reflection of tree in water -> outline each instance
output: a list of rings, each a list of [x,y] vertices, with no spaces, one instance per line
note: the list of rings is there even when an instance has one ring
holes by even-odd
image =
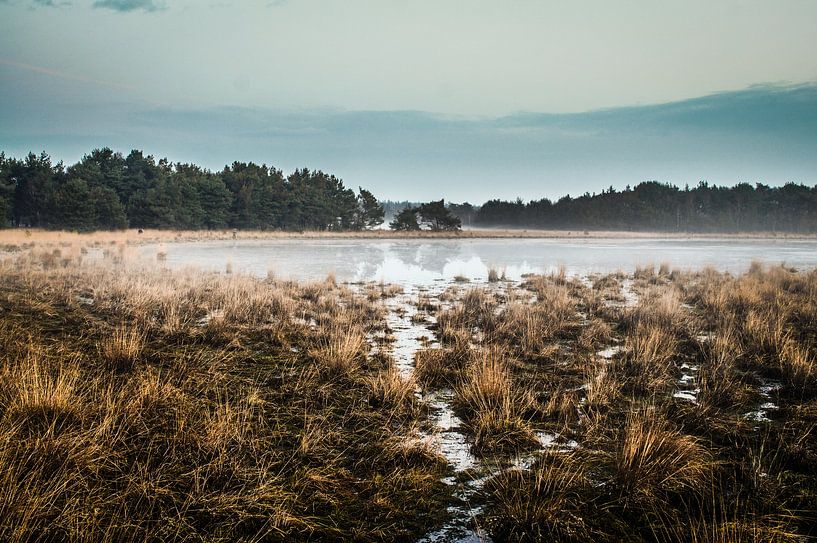
[[[374,280],[386,257],[388,250],[387,246],[376,244],[368,244],[364,246],[350,247],[346,260],[354,264],[355,271],[348,276],[349,280],[356,279],[354,280],[367,281]]]
[[[173,267],[195,266],[223,272],[228,261],[234,270],[264,277],[270,269],[279,277],[309,281],[322,279],[332,271],[340,281],[377,280],[387,267],[386,280],[398,279],[413,284],[434,280],[448,273],[487,273],[487,268],[507,269],[509,277],[532,271],[539,273],[554,269],[561,264],[566,265],[568,273],[611,272],[618,269],[631,270],[637,265],[666,262],[673,266],[692,269],[713,265],[737,272],[745,270],[752,259],[781,262],[797,267],[814,267],[817,263],[817,253],[814,242],[767,242],[761,241],[733,242],[676,240],[525,240],[521,239],[487,240],[294,240],[174,243],[168,249],[167,265]],[[143,257],[154,259],[158,246],[148,244],[139,250]]]
[[[389,249],[389,256],[398,258],[407,266],[418,266],[422,269],[442,274],[446,264],[455,260],[465,260],[477,255],[471,250],[467,250],[462,242],[456,241],[440,241],[426,242],[419,244],[415,242],[396,242]]]

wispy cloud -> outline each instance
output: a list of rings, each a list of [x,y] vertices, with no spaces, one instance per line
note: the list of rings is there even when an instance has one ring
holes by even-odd
[[[670,103],[567,114],[523,113],[497,118],[460,118],[415,111],[350,111],[335,109],[278,110],[234,107],[183,108],[101,100],[64,107],[29,87],[22,76],[8,86],[20,89],[0,102],[0,148],[13,156],[46,149],[56,158],[72,162],[92,148],[106,145],[126,151],[135,147],[182,162],[194,162],[217,170],[235,159],[262,162],[287,170],[304,166],[332,171],[351,183],[371,187],[379,197],[412,200],[444,197],[457,201],[480,202],[497,196],[504,199],[554,197],[623,186],[651,179],[693,185],[702,179],[723,185],[741,181],[780,184],[790,181],[817,184],[817,85],[763,86]]]
[[[32,0],[35,5],[47,7],[55,7],[70,6],[72,2],[65,0],[61,1],[55,0]]]
[[[101,86],[125,90],[132,90],[135,88],[125,84],[86,77],[79,74],[70,73],[43,67],[15,61],[10,59],[0,58],[0,65],[5,65],[28,71],[47,75],[63,79],[83,82]]]
[[[32,10],[36,7],[61,7],[68,6],[72,5],[72,1],[66,0],[30,0],[27,2],[13,2],[9,0],[0,0],[0,5],[6,4],[9,5],[23,5],[27,4]]]
[[[165,5],[154,0],[96,0],[93,4],[93,8],[103,8],[121,12],[130,12],[139,10],[148,12],[152,12],[165,9]]]

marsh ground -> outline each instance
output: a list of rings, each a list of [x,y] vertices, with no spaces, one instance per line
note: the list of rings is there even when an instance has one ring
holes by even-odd
[[[464,277],[417,286],[339,282],[333,277],[303,283],[231,273],[173,270],[137,259],[126,245],[104,242],[101,258],[89,259],[86,244],[33,244],[4,257],[0,266],[0,468],[0,535],[8,541],[49,540],[407,540],[485,536],[496,540],[613,541],[799,541],[815,536],[817,443],[813,430],[817,420],[817,272],[758,265],[739,275],[708,269],[692,272],[649,266],[622,273],[576,276],[559,270],[507,280],[495,269],[480,283]]]

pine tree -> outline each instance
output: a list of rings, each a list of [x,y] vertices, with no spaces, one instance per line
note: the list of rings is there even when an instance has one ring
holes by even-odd
[[[417,216],[417,208],[405,208],[400,211],[389,225],[392,230],[399,231],[416,231],[421,229]]]
[[[459,230],[461,227],[461,220],[450,212],[445,206],[444,200],[439,200],[419,205],[418,211],[422,222],[430,227],[433,231],[448,230]]]
[[[359,194],[357,198],[358,202],[358,210],[359,216],[356,227],[360,228],[374,228],[383,223],[385,212],[383,207],[371,192],[359,186]]]

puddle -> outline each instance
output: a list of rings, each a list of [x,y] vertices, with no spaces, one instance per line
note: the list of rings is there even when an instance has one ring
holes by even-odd
[[[621,281],[621,285],[620,290],[624,300],[623,306],[629,308],[634,307],[637,305],[639,297],[637,293],[633,289],[634,281],[630,278],[626,278]]]
[[[445,457],[456,473],[476,468],[479,463],[471,451],[471,446],[461,429],[462,421],[453,411],[453,391],[449,389],[443,389],[428,394],[424,398],[431,410],[430,419],[434,423],[435,433],[428,438],[437,446],[437,450]]]
[[[684,400],[689,401],[696,404],[698,403],[697,399],[697,395],[700,391],[700,389],[693,389],[695,390],[678,391],[673,394],[673,397]]]
[[[450,518],[446,525],[419,540],[425,542],[453,542],[462,543],[492,540],[474,524],[482,510],[476,499],[487,480],[509,469],[530,470],[545,451],[567,452],[578,447],[578,443],[558,434],[535,430],[539,447],[510,458],[506,457],[494,459],[478,458],[472,453],[472,444],[463,427],[463,422],[453,411],[453,390],[441,389],[423,394],[418,388],[417,394],[429,408],[428,418],[433,430],[422,438],[444,457],[451,469],[451,474],[442,481],[450,486],[456,502],[447,508]],[[438,345],[430,326],[435,322],[434,313],[454,305],[471,286],[464,290],[451,280],[422,285],[406,285],[402,293],[383,300],[388,328],[386,341],[377,342],[376,336],[369,339],[390,356],[401,374],[406,377],[413,375],[417,350]],[[696,402],[698,390],[682,390],[694,386],[696,367],[684,365],[676,397]],[[472,286],[489,290],[500,302],[500,306],[512,299],[507,292],[501,295],[506,286],[484,283],[478,278]],[[621,286],[625,307],[635,306],[639,297],[633,290],[633,280],[624,280]],[[600,358],[609,360],[621,352],[623,345],[612,345],[596,353]]]
[[[613,358],[617,354],[622,351],[623,347],[620,345],[614,345],[599,351],[595,354],[600,357],[609,360]]]
[[[744,419],[758,422],[772,422],[768,415],[779,408],[772,400],[772,395],[782,387],[782,383],[770,380],[765,382],[758,388],[762,401],[756,410],[744,414]]]
[[[402,376],[406,377],[412,374],[414,369],[414,358],[417,351],[423,348],[436,345],[433,333],[429,330],[428,326],[433,323],[433,318],[419,319],[425,313],[419,310],[414,302],[420,293],[415,289],[408,289],[401,295],[385,300],[387,312],[386,322],[391,333],[392,339],[388,349],[396,365]]]

